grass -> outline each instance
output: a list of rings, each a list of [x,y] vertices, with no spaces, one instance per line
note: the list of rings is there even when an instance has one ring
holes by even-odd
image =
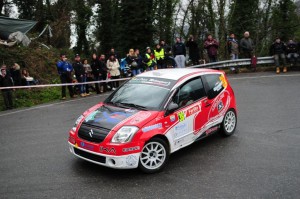
[[[18,89],[13,92],[13,100],[14,108],[30,107],[33,106],[40,104],[51,102],[57,100],[61,98],[61,87],[53,87],[49,88],[42,88],[22,89]],[[0,99],[0,109],[3,110],[5,109],[4,101],[2,96]]]

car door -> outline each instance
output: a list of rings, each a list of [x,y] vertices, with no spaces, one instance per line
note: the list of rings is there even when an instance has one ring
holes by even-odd
[[[205,107],[204,100],[206,99],[206,95],[204,86],[201,77],[197,77],[183,84],[177,91],[172,98],[172,102],[178,105],[178,107],[173,113],[169,115],[171,121],[174,119],[178,120],[170,130],[171,136],[174,141],[175,148],[180,148],[185,146],[191,143],[195,140],[195,135],[197,131],[201,126],[207,122],[206,117],[201,117],[203,111],[207,112]]]
[[[207,115],[207,119],[208,123],[205,126],[206,130],[217,125],[222,122],[223,118],[223,117],[229,106],[230,102],[230,94],[226,89],[228,84],[223,73],[216,73],[214,74],[207,74],[203,76],[203,79],[206,91],[208,96],[207,99],[206,104],[209,108],[208,114]]]

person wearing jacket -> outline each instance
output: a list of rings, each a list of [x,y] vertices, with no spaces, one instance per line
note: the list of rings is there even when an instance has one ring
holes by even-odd
[[[154,48],[154,54],[156,61],[158,70],[159,69],[167,68],[165,66],[165,53],[163,47],[162,49],[159,43],[156,46],[155,50]]]
[[[132,76],[136,76],[136,75],[141,73],[138,65],[138,59],[136,54],[134,50],[135,49],[129,49],[129,51],[126,57],[126,61],[132,73]]]
[[[186,49],[185,45],[182,43],[180,38],[178,36],[176,39],[176,43],[174,45],[172,49],[173,50],[173,54],[175,58],[175,62],[176,62],[178,68],[184,68],[185,66]]]
[[[299,56],[298,51],[299,50],[298,45],[295,41],[292,40],[294,39],[290,39],[287,44],[287,57],[292,67],[295,63],[296,65],[297,60]]]
[[[151,48],[149,47],[146,48],[146,53],[144,58],[144,62],[146,65],[146,69],[147,71],[151,70],[155,70],[154,69],[155,64],[156,64],[154,60],[155,58],[151,51]]]
[[[204,47],[207,51],[207,52],[209,58],[209,62],[212,63],[212,62],[216,62],[219,60],[217,59],[219,43],[214,39],[213,38],[211,34],[210,33],[207,37],[207,38],[204,43]]]
[[[193,35],[190,35],[190,36],[187,43],[186,42],[186,47],[190,48],[189,49],[189,57],[192,62],[193,65],[198,65],[199,63],[200,56],[199,55],[199,48],[197,42],[195,40]]]
[[[58,73],[60,76],[61,82],[62,84],[67,83],[72,83],[72,74],[73,68],[71,64],[67,61],[67,58],[65,54],[61,54],[60,56],[60,60],[57,63],[57,67]],[[70,86],[69,84],[68,88],[70,97],[73,98],[77,96],[73,94],[75,93],[74,92],[71,84]],[[66,98],[66,86],[62,86],[62,99],[65,100]]]
[[[243,58],[252,58],[254,54],[254,43],[252,39],[250,38],[250,34],[247,30],[244,34],[244,38],[242,38],[240,42],[240,46],[241,52],[243,56]]]
[[[72,66],[73,66],[74,72],[75,70],[75,75],[78,83],[85,83],[86,81],[86,76],[84,68],[82,62],[81,64],[80,56],[81,55],[77,54],[75,56],[75,61]],[[81,97],[85,97],[87,96],[86,93],[86,85],[84,84],[80,85],[78,85],[78,86],[80,93]]]
[[[104,78],[102,74],[103,74],[103,63],[99,60],[97,55],[95,54],[97,53],[93,53],[91,63],[92,73],[94,77],[94,81],[97,81],[106,80],[106,76],[104,80]],[[100,94],[100,87],[99,83],[95,83],[95,89],[97,94]],[[103,93],[103,90],[102,91]]]
[[[228,39],[227,44],[228,52],[230,56],[231,61],[232,60],[234,60],[238,59],[239,51],[239,46],[238,42],[235,38],[235,34],[232,33]],[[236,73],[240,72],[239,71],[239,68],[237,67],[231,67],[230,69]]]
[[[107,61],[107,65],[108,71],[110,74],[112,80],[116,80],[120,78],[120,69],[119,71],[120,66],[118,60],[116,59],[114,54],[112,54]],[[115,89],[119,87],[119,81],[113,81],[112,84],[112,90],[117,90]]]
[[[7,71],[5,67],[3,65],[1,68],[0,83],[0,87],[9,87],[14,86],[13,80],[9,73]],[[13,108],[12,90],[13,89],[3,89],[1,90],[5,105],[5,109],[8,110]]]
[[[277,37],[274,43],[271,45],[270,50],[270,55],[273,56],[275,62],[276,68],[276,73],[279,74],[280,72],[280,60],[279,60],[280,58],[283,64],[283,72],[285,73],[287,72],[286,61],[285,52],[286,54],[286,45],[285,43],[281,41],[279,37]]]

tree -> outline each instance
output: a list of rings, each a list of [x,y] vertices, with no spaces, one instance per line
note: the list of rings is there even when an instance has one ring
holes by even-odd
[[[19,12],[20,13],[19,18],[23,19],[27,19],[29,20],[34,19],[36,9],[37,1],[38,0],[13,0],[13,1],[17,7]]]
[[[88,24],[89,26],[90,19],[92,15],[92,11],[90,6],[89,6],[87,1],[81,0],[76,0],[74,5],[74,9],[77,15],[75,22],[77,33],[77,42],[76,47],[74,47],[76,53],[84,53],[85,55],[89,55],[89,44],[86,36],[87,30]]]
[[[128,52],[128,49],[133,48],[145,49],[145,47],[153,45],[153,36],[154,32],[152,10],[153,12],[153,0],[146,0],[142,2],[134,0],[123,0],[120,4],[120,33],[118,39],[120,45],[119,49],[123,52]]]
[[[229,31],[230,33],[234,33],[240,38],[242,37],[244,32],[247,31],[251,32],[249,33],[251,34],[255,34],[257,25],[257,22],[258,18],[257,13],[259,6],[259,1],[257,0],[246,1],[244,0],[233,0],[231,5],[230,8],[229,27]]]
[[[288,39],[293,38],[295,33],[299,27],[299,17],[297,14],[296,10],[297,8],[294,2],[290,0],[280,0],[278,4],[274,6],[273,11],[272,21],[273,31],[272,37],[275,38],[273,37],[280,36],[283,41],[287,41]]]

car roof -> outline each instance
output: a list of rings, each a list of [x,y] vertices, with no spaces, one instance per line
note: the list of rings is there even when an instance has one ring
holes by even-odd
[[[169,69],[162,69],[150,71],[140,74],[136,77],[147,77],[160,78],[174,80],[178,80],[184,77],[188,77],[193,75],[197,73],[201,73],[216,72],[221,72],[219,71],[218,71],[210,69],[206,69],[190,68],[171,68]]]

